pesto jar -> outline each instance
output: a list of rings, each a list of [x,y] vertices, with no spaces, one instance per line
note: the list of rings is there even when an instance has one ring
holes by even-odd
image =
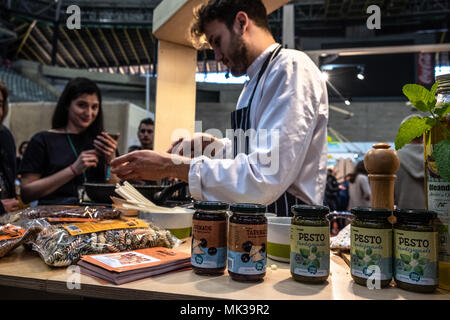
[[[432,292],[438,287],[438,234],[434,222],[437,215],[435,212],[423,210],[396,210],[394,213],[397,219],[394,229],[394,277],[398,287],[406,290],[424,293]]]
[[[266,272],[267,254],[266,250],[267,246],[267,219],[265,216],[266,206],[257,204],[234,204],[229,207],[233,214],[229,220],[228,247],[228,272],[232,279],[237,281],[252,282],[262,281]]]
[[[358,207],[350,210],[355,217],[351,225],[351,247],[350,251],[351,263],[351,274],[356,284],[367,286],[369,281],[380,281],[380,287],[387,287],[392,279],[392,224],[387,220],[391,215],[390,209],[376,208],[362,208]]]
[[[293,279],[300,282],[315,283],[320,283],[326,281],[329,276],[330,270],[330,224],[327,218],[329,211],[329,207],[319,206],[297,205],[291,207],[291,211],[294,216],[291,221],[290,244],[291,249],[290,256],[290,269]]]
[[[191,262],[193,270],[196,274],[207,275],[218,275],[223,274],[226,268],[227,252],[227,211],[229,204],[222,202],[215,202],[202,201],[194,203],[195,214],[193,215],[192,226],[193,231],[191,251]]]

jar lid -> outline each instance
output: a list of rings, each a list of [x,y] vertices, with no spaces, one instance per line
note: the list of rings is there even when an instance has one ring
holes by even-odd
[[[370,219],[385,219],[391,216],[392,212],[391,210],[384,208],[361,207],[360,207],[356,207],[351,209],[351,213],[357,218]]]
[[[224,202],[216,201],[196,201],[194,204],[194,209],[203,210],[213,211],[218,210],[226,210],[229,208],[229,204]]]
[[[295,205],[291,207],[291,211],[294,215],[294,216],[315,217],[325,217],[328,213],[329,215],[329,208],[324,206],[316,205]]]
[[[242,214],[258,215],[263,214],[266,212],[266,205],[247,203],[239,203],[235,204],[231,204],[230,209],[233,213]]]
[[[424,221],[426,222],[436,218],[437,217],[437,213],[433,211],[424,210],[416,209],[398,209],[394,211],[394,215],[399,219],[397,220],[410,221]]]

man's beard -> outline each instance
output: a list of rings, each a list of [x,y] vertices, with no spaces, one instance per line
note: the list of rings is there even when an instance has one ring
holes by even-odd
[[[248,60],[247,55],[248,51],[246,46],[241,36],[240,36],[232,30],[231,32],[230,47],[231,51],[229,55],[229,61],[231,62],[231,66],[230,71],[233,76],[238,77],[246,74],[248,66]]]

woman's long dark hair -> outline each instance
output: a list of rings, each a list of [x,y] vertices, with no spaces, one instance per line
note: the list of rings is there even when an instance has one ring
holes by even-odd
[[[93,123],[85,131],[89,136],[93,138],[102,132],[104,128],[103,125],[102,100],[100,90],[94,82],[86,78],[74,78],[68,82],[61,95],[57,103],[52,119],[52,129],[60,129],[66,127],[68,123],[68,111],[72,101],[84,94],[96,94],[99,101],[99,108],[97,116]]]
[[[364,163],[365,162],[361,161],[359,162],[358,162],[353,173],[349,174],[349,181],[352,183],[354,183],[356,178],[358,174],[362,174],[367,175],[367,172],[365,168]]]

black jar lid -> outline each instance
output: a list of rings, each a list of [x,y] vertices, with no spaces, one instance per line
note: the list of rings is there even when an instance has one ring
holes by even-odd
[[[433,211],[417,209],[398,209],[394,211],[395,218],[396,217],[398,221],[398,222],[403,221],[420,221],[427,222],[437,217],[437,213]]]
[[[311,217],[315,217],[319,218],[324,217],[328,214],[329,214],[329,208],[325,206],[315,205],[295,205],[291,207],[291,212],[295,215],[293,216]]]
[[[250,203],[238,203],[230,205],[230,209],[233,213],[247,215],[261,215],[265,213],[266,211],[266,207],[265,205]]]
[[[385,219],[391,216],[392,212],[391,210],[384,208],[359,207],[356,207],[351,209],[351,213],[357,218],[366,219]]]
[[[211,211],[226,210],[229,208],[229,204],[224,202],[216,201],[196,201],[194,204],[194,209],[199,210]]]

